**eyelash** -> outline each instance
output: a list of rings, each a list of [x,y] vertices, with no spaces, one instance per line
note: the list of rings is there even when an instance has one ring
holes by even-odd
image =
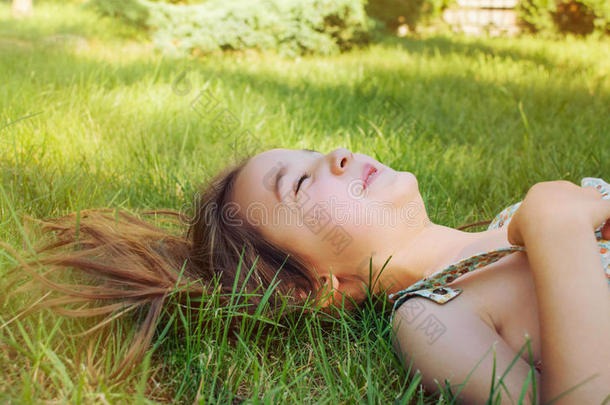
[[[296,185],[295,190],[295,195],[297,194],[303,181],[308,178],[310,177],[310,175],[309,173],[305,173],[305,174],[301,176]]]

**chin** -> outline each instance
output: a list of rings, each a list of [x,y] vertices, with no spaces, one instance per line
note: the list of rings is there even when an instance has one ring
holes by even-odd
[[[398,199],[402,205],[406,204],[410,202],[417,201],[421,198],[418,186],[418,182],[414,174],[410,172],[405,171],[401,171],[397,172],[395,183],[392,188],[396,191]]]
[[[406,205],[415,201],[419,201],[421,198],[418,187],[418,182],[413,173],[405,171],[395,171],[391,169],[385,174],[387,177],[383,179],[379,178],[379,184],[371,186],[371,193],[369,196],[370,199],[378,202],[388,202],[398,208]]]

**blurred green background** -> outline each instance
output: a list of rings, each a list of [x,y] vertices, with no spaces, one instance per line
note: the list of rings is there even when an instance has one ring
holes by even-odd
[[[578,184],[583,176],[610,178],[610,47],[607,34],[607,2],[583,1],[576,5],[528,0],[522,34],[515,37],[472,37],[454,33],[439,19],[444,8],[457,6],[446,1],[249,1],[164,2],[96,1],[34,1],[32,13],[14,17],[11,2],[0,1],[0,238],[22,255],[31,252],[23,215],[44,219],[88,208],[105,207],[136,211],[157,208],[183,209],[203,184],[220,169],[246,155],[273,147],[313,148],[325,153],[339,146],[370,155],[395,169],[415,172],[432,221],[452,227],[492,217],[509,204],[519,201],[535,182],[564,178]],[[161,326],[155,352],[123,382],[107,379],[111,367],[125,352],[132,328],[129,321],[119,322],[112,333],[89,340],[72,336],[92,325],[93,320],[69,320],[44,311],[20,318],[21,311],[46,294],[44,288],[7,297],[14,288],[3,277],[16,263],[15,255],[0,248],[0,403],[131,403],[135,402],[268,403],[450,403],[448,392],[441,396],[425,392],[416,377],[402,369],[390,346],[388,321],[370,306],[331,319],[302,314],[297,327],[278,327],[268,334],[246,333],[231,341],[222,328],[232,315],[211,303],[204,315],[219,328],[206,331],[176,315],[169,329]],[[561,27],[558,11],[595,17],[592,31],[577,34]],[[223,121],[203,107],[210,98],[217,102]]]

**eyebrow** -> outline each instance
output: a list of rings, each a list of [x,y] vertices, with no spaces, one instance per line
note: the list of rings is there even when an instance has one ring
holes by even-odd
[[[282,201],[279,191],[279,182],[284,175],[286,171],[286,167],[285,165],[281,165],[275,177],[274,186],[274,193],[279,202],[283,202]],[[310,149],[304,148],[299,150],[314,153],[319,153],[318,151]]]

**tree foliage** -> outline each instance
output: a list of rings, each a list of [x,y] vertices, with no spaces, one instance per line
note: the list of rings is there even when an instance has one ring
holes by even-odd
[[[349,49],[357,44],[367,42],[372,23],[364,11],[365,0],[302,0],[298,1],[284,0],[210,0],[201,4],[178,5],[144,0],[91,0],[91,4],[103,14],[120,18],[128,23],[148,30],[156,45],[163,49],[185,52],[209,52],[217,50],[233,50],[253,48],[278,50],[281,54],[298,55],[310,53],[332,54]]]
[[[610,1],[606,0],[522,0],[519,5],[519,10],[520,18],[530,30],[551,32],[555,31],[564,32],[569,32],[584,35],[589,34],[595,31],[602,33],[610,33]]]

